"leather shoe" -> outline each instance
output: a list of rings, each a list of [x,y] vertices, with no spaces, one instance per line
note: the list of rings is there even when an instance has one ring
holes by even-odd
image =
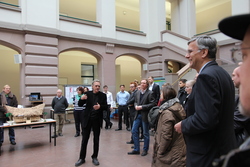
[[[50,138],[54,138],[58,137],[58,135],[54,135]]]
[[[141,155],[142,156],[146,156],[148,154],[147,151],[143,150],[143,151]]]
[[[77,133],[73,136],[76,137],[80,136],[81,135]]]
[[[60,136],[63,136],[63,134],[61,133],[57,134]]]
[[[132,141],[128,141],[130,142],[126,142],[126,144],[134,144],[134,142]]]
[[[16,145],[16,142],[14,141],[9,142],[13,145]]]
[[[97,158],[93,158],[92,161],[92,163],[96,166],[98,166],[100,164]]]
[[[119,131],[123,129],[115,129],[115,131]]]
[[[75,164],[75,166],[79,166],[83,164],[84,162],[85,164],[85,160],[81,159],[79,159]]]
[[[109,127],[110,125],[110,130],[112,127],[113,123],[111,121]]]
[[[134,149],[134,146],[131,146],[131,149]]]
[[[128,152],[128,155],[139,155],[141,153],[138,151],[132,150],[134,151]]]

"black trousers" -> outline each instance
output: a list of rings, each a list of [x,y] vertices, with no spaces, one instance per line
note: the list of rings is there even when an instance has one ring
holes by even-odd
[[[131,129],[132,129],[135,116],[135,110],[134,106],[130,106],[129,109],[129,111],[130,123]],[[131,141],[133,141],[132,132],[131,130]]]
[[[127,128],[129,128],[130,124],[129,126],[129,118],[128,114],[129,116],[128,110],[128,106],[126,105],[123,106],[119,105],[118,110],[119,121],[118,126],[119,129],[122,129],[122,117],[124,112],[124,116],[126,127]]]
[[[111,124],[110,119],[111,110],[110,109],[111,105],[108,105],[108,109],[103,111],[103,118],[105,122],[105,128],[109,128],[107,127]]]
[[[99,118],[94,118],[96,119],[90,118],[86,127],[82,129],[82,139],[80,155],[80,159],[81,159],[85,160],[86,156],[87,148],[87,146],[91,131],[91,128],[93,131],[93,153],[91,157],[93,158],[97,158],[99,150],[99,146],[100,128],[100,122]]]
[[[83,110],[74,110],[73,112],[75,123],[75,127],[77,135],[78,134],[80,134],[80,126],[82,123],[81,124],[83,115]]]

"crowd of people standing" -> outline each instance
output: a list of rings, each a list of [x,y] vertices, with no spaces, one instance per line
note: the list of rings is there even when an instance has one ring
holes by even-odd
[[[117,104],[119,120],[116,131],[121,131],[123,122],[125,124],[130,140],[127,144],[133,144],[133,150],[127,153],[129,155],[139,155],[144,156],[148,155],[150,138],[149,132],[152,127],[155,131],[154,136],[154,144],[152,150],[153,155],[151,165],[154,167],[168,166],[177,167],[202,167],[223,166],[227,167],[236,166],[250,166],[249,158],[250,152],[250,107],[250,90],[248,73],[250,69],[250,27],[250,14],[228,17],[220,22],[219,28],[222,32],[231,37],[243,41],[241,48],[237,48],[243,52],[243,62],[232,72],[232,77],[221,67],[216,63],[217,43],[216,39],[207,35],[195,36],[188,41],[186,57],[189,61],[190,67],[197,71],[197,76],[192,80],[180,79],[179,84],[180,88],[178,92],[169,84],[164,84],[161,89],[154,81],[154,77],[150,76],[138,82],[130,82],[130,91],[125,91],[125,85],[120,85],[120,89],[114,101],[112,93],[108,91],[108,85],[103,85],[103,93],[101,90],[101,83],[98,79],[92,82],[92,91],[85,87],[77,87],[77,94],[73,99],[74,103],[75,137],[82,135],[81,147],[78,161],[74,165],[79,166],[85,163],[88,141],[90,137],[90,133],[93,132],[93,148],[92,161],[95,166],[100,164],[98,159],[100,135],[104,119],[105,123],[105,129],[111,129],[113,124],[110,120],[110,114],[115,100]],[[67,100],[62,94],[62,90],[58,89],[57,94],[52,101],[52,105],[58,124],[55,137],[62,136],[63,121],[65,110],[68,106]],[[0,95],[0,125],[6,121],[6,111],[3,105],[9,105],[17,108],[17,101],[15,96],[10,90],[10,85],[5,85]],[[149,111],[156,112],[155,123],[153,127],[149,125]],[[9,138],[12,145],[16,145],[14,129],[9,128]],[[3,131],[0,127],[0,146],[2,145],[3,139]],[[239,88],[239,95],[235,95],[235,88]],[[140,139],[143,139],[143,145],[142,150],[140,147]],[[236,27],[232,26],[229,28],[234,23],[238,23]]]

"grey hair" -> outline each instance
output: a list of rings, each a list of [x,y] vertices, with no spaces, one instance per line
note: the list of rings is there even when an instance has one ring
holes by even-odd
[[[185,83],[187,84],[191,84],[190,85],[192,88],[193,86],[194,85],[196,81],[194,80],[189,80]]]
[[[59,89],[58,88],[57,93],[58,91],[62,93],[62,91],[63,90]]]
[[[94,79],[92,83],[93,86],[95,82],[97,82],[101,83],[100,80],[96,79]]]
[[[207,35],[202,35],[200,36],[196,36],[191,39],[188,41],[188,45],[192,42],[196,41],[197,43],[197,45],[200,50],[204,49],[208,49],[208,58],[213,59],[217,58],[216,57],[217,47],[217,43],[216,39],[211,37]]]

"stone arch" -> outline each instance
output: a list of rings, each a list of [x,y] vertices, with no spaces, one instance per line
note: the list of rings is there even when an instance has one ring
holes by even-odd
[[[118,76],[120,75],[116,73],[116,89],[120,90],[119,89],[119,85],[121,84],[125,84],[126,86],[127,87],[131,81],[138,80],[139,82],[141,78],[145,78],[146,74],[145,70],[143,70],[143,64],[147,64],[147,60],[145,58],[138,54],[132,53],[123,53],[119,55],[118,55],[115,60],[116,68],[116,72],[119,72],[121,76],[122,75],[126,75],[124,77]],[[127,59],[128,57],[128,62],[126,62],[125,61],[123,65],[121,64],[117,64],[120,58],[125,57],[123,56],[127,56],[124,58]],[[133,72],[130,79],[129,73],[127,72],[135,70],[136,70],[134,74]],[[126,67],[125,68],[128,70],[123,71],[120,71],[123,69],[124,70],[124,66],[126,66],[125,63],[128,63],[128,66]],[[124,78],[120,80],[127,81],[124,83],[119,83],[120,81],[119,77],[120,78]],[[139,61],[140,65],[140,67],[134,66],[135,64],[139,65],[138,63]],[[123,67],[121,70],[119,67],[122,66],[123,66]],[[139,69],[139,74],[136,74]],[[131,58],[133,59],[129,59],[129,57]],[[134,61],[135,59],[136,61]],[[136,62],[137,60],[138,62]],[[121,63],[121,60],[120,61]],[[135,77],[136,76],[138,77]]]
[[[20,54],[23,53],[23,50],[19,47],[18,46],[8,42],[1,40],[0,41],[0,45],[2,45],[12,49],[13,50],[14,50]]]
[[[22,76],[22,64],[15,64],[14,61],[14,55],[23,53],[22,49],[19,47],[6,41],[0,40],[0,45],[3,46],[0,50],[3,49],[0,56],[2,61],[1,62],[2,64],[0,68],[0,71],[3,71],[0,76],[2,78],[0,83],[0,87],[1,87],[7,84],[10,85],[11,89],[11,90],[16,96],[19,103],[20,105],[21,103],[21,98],[23,90],[22,89],[22,84],[23,84],[21,76]],[[12,76],[10,77],[5,77],[7,76]],[[5,48],[8,48],[6,51]]]
[[[72,48],[70,48],[60,51],[61,52],[57,55],[59,56],[58,58],[59,62],[63,63],[64,65],[68,67],[66,62],[68,62],[71,60],[72,60],[70,64],[72,65],[72,63],[73,61],[75,65],[71,66],[71,67],[67,74],[69,74],[70,73],[74,75],[66,75],[65,70],[62,73],[62,68],[59,66],[62,66],[58,63],[59,71],[58,75],[59,81],[59,87],[60,85],[60,81],[65,82],[61,79],[66,79],[67,83],[68,84],[72,85],[73,84],[83,84],[82,82],[82,78],[79,78],[79,74],[81,77],[81,68],[82,64],[93,65],[95,73],[93,79],[97,78],[99,79],[100,72],[99,68],[101,67],[100,63],[102,59],[102,55],[101,55],[94,51],[86,48],[76,47]],[[63,58],[64,62],[60,61],[60,55],[65,53],[65,55],[62,55],[64,59]],[[72,59],[66,55],[67,53],[65,52],[69,52],[69,56],[70,55],[72,55],[72,57]],[[86,85],[90,85],[91,82],[88,78],[89,83]],[[64,75],[64,77],[59,78],[63,73]],[[74,55],[73,56],[72,54],[76,54]]]

